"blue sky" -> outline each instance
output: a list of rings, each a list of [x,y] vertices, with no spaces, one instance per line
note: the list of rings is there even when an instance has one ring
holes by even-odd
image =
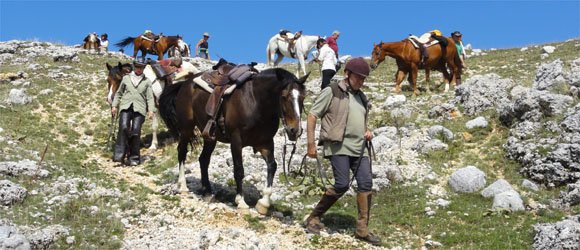
[[[303,34],[329,36],[335,29],[342,32],[338,42],[340,55],[369,56],[374,42],[403,40],[410,33],[419,35],[433,29],[440,29],[445,36],[456,30],[463,32],[464,43],[471,43],[474,48],[506,48],[560,41],[580,37],[580,1],[354,1],[110,1],[12,1],[0,0],[0,42],[14,39],[56,42],[68,45],[80,44],[88,32],[108,33],[110,41],[114,43],[128,36],[134,37],[149,29],[156,33],[162,32],[167,35],[183,35],[186,42],[194,47],[205,31],[210,33],[209,47],[212,59],[222,57],[237,63],[266,62],[266,48],[269,38],[283,28],[293,31],[303,30]],[[132,53],[132,48],[130,44],[124,51]],[[111,44],[110,50],[119,50]]]

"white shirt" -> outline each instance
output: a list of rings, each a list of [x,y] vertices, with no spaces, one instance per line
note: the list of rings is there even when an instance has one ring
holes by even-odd
[[[108,47],[108,42],[110,41],[106,40],[101,40],[100,45],[102,47]]]
[[[318,56],[318,60],[322,61],[322,70],[331,70],[336,71],[336,68],[337,60],[335,52],[327,45],[329,44],[325,44],[321,49],[320,47],[320,52]]]

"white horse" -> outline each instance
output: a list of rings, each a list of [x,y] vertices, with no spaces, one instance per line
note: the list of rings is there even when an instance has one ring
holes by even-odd
[[[174,47],[169,48],[168,53],[168,57],[190,57],[190,51],[189,47],[183,40],[179,40],[177,46],[172,46]]]
[[[152,88],[154,96],[158,100],[166,84],[165,80],[158,79],[151,66],[147,65],[144,70],[144,73],[147,78],[151,79],[152,83]],[[157,149],[158,141],[157,136],[158,122],[159,118],[158,117],[158,113],[156,112],[152,120],[152,142],[149,150],[153,151]],[[185,76],[188,72],[192,72],[195,74],[202,71],[199,70],[189,62],[183,61],[181,65],[183,70],[178,74],[175,80],[179,80],[179,76]]]
[[[288,50],[288,42],[278,34],[277,34],[269,40],[267,48],[267,64],[270,65],[273,60],[274,62],[274,66],[275,68],[284,57],[293,58]],[[309,53],[316,45],[316,43],[320,36],[301,35],[294,43],[294,49],[296,57],[295,59],[298,59],[297,71],[296,75],[299,76],[299,70],[302,69],[304,75],[306,75],[305,62],[304,63],[305,58]],[[278,55],[276,59],[274,60],[274,55]]]

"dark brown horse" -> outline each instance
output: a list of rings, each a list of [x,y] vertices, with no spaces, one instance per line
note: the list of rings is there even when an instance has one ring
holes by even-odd
[[[234,164],[234,174],[237,195],[235,200],[241,212],[247,212],[248,206],[243,199],[242,184],[244,173],[242,158],[242,147],[252,146],[255,152],[260,152],[267,165],[267,185],[256,207],[260,213],[265,214],[269,206],[269,198],[277,165],[274,156],[274,136],[278,130],[281,118],[285,130],[290,140],[295,141],[302,133],[301,122],[301,116],[305,94],[305,82],[309,74],[299,79],[291,73],[281,68],[264,70],[239,87],[230,96],[225,96],[222,108],[225,119],[225,134],[222,134],[221,129],[216,129],[216,139],[221,142],[230,143],[231,152]],[[202,131],[210,118],[205,111],[205,107],[211,94],[197,85],[193,80],[198,74],[186,80],[166,87],[159,100],[160,114],[172,134],[179,140],[178,147],[179,176],[178,181],[178,188],[183,192],[188,192],[185,179],[184,168],[188,146],[194,139],[194,127]],[[211,193],[212,189],[208,177],[208,169],[211,155],[216,145],[216,141],[208,141],[204,139],[202,152],[199,157],[201,172],[202,193],[206,194]]]
[[[112,105],[113,98],[119,86],[124,75],[129,74],[133,69],[132,64],[126,63],[128,64],[122,64],[119,61],[118,65],[113,67],[107,63],[106,64],[106,68],[107,68],[109,72],[107,78],[108,85],[107,87],[108,91],[107,98],[107,102]]]
[[[397,95],[400,89],[400,84],[404,79],[406,74],[409,74],[409,81],[413,86],[413,97],[418,94],[417,85],[417,74],[419,69],[425,69],[428,75],[429,70],[434,69],[442,72],[447,83],[449,80],[455,86],[456,78],[461,72],[461,64],[454,41],[450,38],[444,37],[448,42],[448,45],[446,46],[445,55],[442,55],[442,50],[439,44],[427,48],[429,56],[421,67],[419,66],[420,60],[420,51],[414,47],[410,41],[406,39],[401,41],[375,44],[372,53],[371,68],[376,69],[379,63],[384,61],[386,55],[395,59],[397,64],[398,69],[395,75],[396,79],[396,87],[395,92]],[[451,77],[447,71],[446,64],[453,70]],[[429,89],[429,84],[427,88]]]
[[[152,51],[151,41],[143,38],[143,34],[135,38],[128,37],[115,44],[117,46],[121,48],[126,47],[129,43],[133,43],[134,47],[134,57],[136,57],[139,49],[144,57],[148,54],[154,54],[158,55],[158,60],[162,60],[164,55],[168,49],[174,46],[178,46],[181,39],[182,41],[182,36],[161,36],[158,41],[155,42],[155,51]]]

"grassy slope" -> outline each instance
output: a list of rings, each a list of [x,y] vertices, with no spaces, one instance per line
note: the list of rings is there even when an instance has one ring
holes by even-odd
[[[0,211],[0,217],[9,219],[18,224],[36,226],[48,225],[57,223],[70,227],[77,240],[73,248],[90,246],[102,248],[115,248],[120,247],[124,229],[118,219],[106,219],[117,210],[140,208],[152,191],[145,187],[119,181],[103,172],[96,161],[90,160],[88,156],[94,152],[110,158],[110,153],[103,150],[103,144],[107,136],[110,116],[104,98],[106,94],[105,83],[104,63],[116,64],[119,60],[92,55],[80,55],[81,64],[73,64],[73,69],[61,71],[67,73],[80,72],[97,73],[100,77],[97,84],[88,84],[92,80],[83,78],[62,80],[35,76],[57,67],[70,64],[54,62],[49,58],[35,58],[34,63],[50,64],[50,68],[32,72],[25,69],[27,65],[0,65],[0,73],[23,70],[31,76],[31,86],[26,89],[29,96],[37,96],[39,91],[48,88],[55,91],[53,95],[40,96],[30,104],[0,109],[0,126],[5,130],[3,135],[20,142],[16,149],[5,141],[0,143],[3,150],[0,160],[16,160],[18,156],[8,159],[8,155],[19,155],[23,158],[30,158],[25,149],[40,152],[48,145],[47,155],[43,161],[61,167],[62,171],[53,171],[47,179],[42,181],[34,180],[29,177],[8,178],[23,185],[30,190],[40,186],[41,182],[54,182],[59,175],[85,177],[100,186],[120,189],[125,195],[120,199],[87,197],[67,203],[64,207],[49,206],[42,202],[43,197],[29,195],[25,202]],[[438,210],[433,219],[425,215],[427,189],[432,183],[425,183],[420,186],[406,186],[395,183],[392,188],[374,195],[371,229],[383,238],[386,246],[396,246],[402,244],[415,247],[420,245],[427,235],[444,244],[445,248],[470,249],[529,248],[533,240],[532,223],[559,221],[564,214],[580,212],[578,208],[571,212],[550,211],[537,213],[521,212],[510,214],[508,218],[501,216],[482,216],[491,205],[491,200],[482,198],[477,194],[450,195],[451,206]],[[490,119],[491,129],[465,132],[464,123],[473,117],[464,117],[441,124],[457,133],[466,132],[474,136],[469,139],[459,136],[449,144],[449,152],[428,154],[424,159],[429,162],[438,175],[450,174],[452,168],[463,167],[467,164],[476,165],[488,175],[488,182],[501,177],[518,187],[523,178],[517,173],[519,165],[504,158],[501,146],[508,137],[508,129],[499,125],[497,118]],[[468,59],[469,68],[463,80],[472,75],[492,72],[515,80],[517,84],[531,86],[535,71],[536,63],[540,62],[540,48],[530,47],[528,51],[522,52],[518,49],[488,51],[488,55]],[[345,196],[325,216],[325,223],[332,228],[349,232],[354,228],[356,213],[355,198]],[[175,179],[173,175],[163,173],[176,163],[174,145],[169,145],[161,157],[146,163],[147,171],[143,175],[160,175],[158,184]],[[395,62],[388,59],[376,70],[372,72],[369,81],[378,82],[394,82]],[[575,42],[556,44],[557,49],[546,61],[551,61],[557,58],[568,61],[577,57],[580,47],[574,47]],[[531,199],[545,204],[548,200],[557,196],[559,189],[543,190],[532,194],[519,189],[526,203]],[[289,211],[275,203],[275,209],[294,214],[300,219],[311,210]],[[0,100],[5,100],[12,85],[0,83]],[[325,245],[324,239],[315,236],[311,242],[315,248]],[[31,217],[33,213],[52,211],[51,218]],[[310,79],[320,76],[317,65],[308,65],[308,69],[313,72]],[[95,215],[90,215],[85,208],[94,205],[102,209]],[[305,196],[305,204],[316,202],[320,196]],[[150,121],[146,120],[143,133],[147,137],[150,132]],[[389,124],[379,117],[371,124]],[[430,107],[423,106],[421,115],[425,116]],[[295,72],[295,65],[285,65],[291,72]],[[81,144],[81,138],[89,138],[89,144]],[[427,121],[419,127],[433,125]],[[445,94],[444,98],[451,98],[453,94]],[[402,91],[407,97],[412,92]],[[422,80],[424,76],[421,72],[418,79]],[[431,81],[440,81],[436,77]],[[523,62],[516,61],[523,57]]]
[[[451,206],[444,208],[436,209],[436,215],[431,218],[425,214],[429,186],[437,183],[425,183],[419,186],[406,186],[401,183],[395,183],[391,189],[374,194],[370,228],[383,238],[384,246],[393,247],[401,244],[419,248],[430,234],[433,240],[441,242],[445,248],[464,249],[526,249],[531,247],[534,235],[532,224],[558,221],[568,214],[577,214],[580,210],[577,206],[568,212],[556,211],[523,212],[511,213],[506,216],[502,214],[484,215],[491,207],[493,198],[483,198],[479,193],[469,194],[456,194],[445,184]],[[457,169],[470,165],[476,166],[486,173],[488,185],[500,178],[507,180],[519,191],[526,206],[531,202],[549,204],[549,200],[556,198],[564,187],[547,190],[542,187],[538,193],[520,189],[523,178],[518,172],[520,166],[515,162],[505,158],[502,146],[509,136],[509,128],[502,126],[494,112],[486,112],[490,125],[487,129],[471,130],[465,129],[465,123],[475,117],[464,116],[451,121],[439,123],[426,119],[416,127],[423,128],[438,124],[442,125],[454,132],[455,140],[449,143],[449,152],[430,152],[423,157],[439,176],[448,176]],[[556,46],[556,51],[544,60],[540,60],[541,46],[531,46],[523,52],[518,48],[489,51],[484,51],[488,54],[467,59],[468,70],[464,71],[464,80],[474,75],[492,73],[514,80],[515,84],[531,87],[535,74],[536,67],[543,62],[550,62],[558,58],[566,63],[580,56],[580,47],[575,47],[576,41],[546,45]],[[357,214],[355,197],[344,197],[330,209],[324,220],[328,228],[352,230],[355,226],[355,219]],[[369,81],[378,82],[394,82],[395,62],[389,58],[370,74]],[[377,116],[370,124],[384,124],[393,126],[392,122]],[[425,117],[431,106],[422,105],[420,116]],[[309,204],[317,201],[319,197],[309,197],[303,200]],[[453,97],[453,92],[446,94],[434,92],[443,96],[445,101]],[[424,73],[420,71],[418,84],[424,86]],[[308,209],[297,213],[299,218],[310,213]],[[409,97],[412,92],[403,88],[402,94]],[[440,77],[432,77],[432,84],[441,81]],[[423,91],[419,98],[430,98]],[[325,243],[317,240],[312,244],[316,246]]]

